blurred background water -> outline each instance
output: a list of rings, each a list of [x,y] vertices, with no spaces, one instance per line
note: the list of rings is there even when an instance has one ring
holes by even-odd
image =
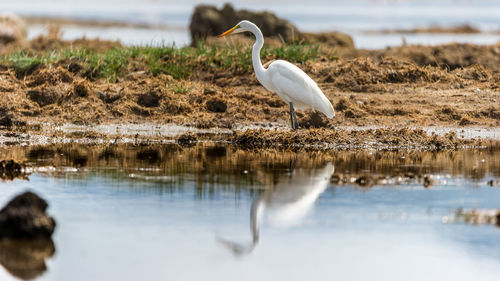
[[[281,0],[255,1],[231,1],[236,9],[269,10],[284,18],[289,20],[301,30],[315,32],[336,30],[348,33],[353,37],[356,47],[373,49],[401,45],[403,40],[409,44],[438,44],[450,42],[465,42],[481,44],[492,44],[500,41],[500,1],[490,0],[467,1],[453,0],[425,1],[408,0],[392,1],[377,0],[333,1],[319,0],[303,1],[293,0],[287,1]],[[1,0],[0,11],[11,11],[27,17],[62,18],[91,21],[127,22],[146,26],[127,27],[111,26],[106,27],[76,24],[66,24],[62,26],[63,38],[70,39],[83,37],[119,40],[128,45],[149,44],[170,44],[175,43],[178,47],[190,43],[188,27],[191,15],[195,6],[201,3],[212,4],[222,8],[224,1],[208,0],[204,1],[138,0],[48,0],[44,1],[32,0]],[[485,32],[474,34],[442,34],[382,33],[383,30],[406,29],[434,26],[451,27],[465,24],[479,28]],[[29,37],[33,38],[45,30],[45,24],[32,24],[29,30]]]

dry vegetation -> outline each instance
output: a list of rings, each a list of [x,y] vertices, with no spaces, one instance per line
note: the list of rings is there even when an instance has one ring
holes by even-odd
[[[6,48],[0,60],[0,125],[21,128],[28,124],[47,122],[54,124],[70,123],[90,125],[108,123],[150,122],[179,124],[201,128],[232,128],[257,124],[272,124],[284,127],[288,124],[288,107],[275,95],[268,92],[257,83],[252,70],[250,46],[245,38],[201,44],[196,47],[123,47],[117,43],[88,40],[60,41],[55,30],[48,36],[43,36],[28,42],[28,46]],[[388,127],[448,126],[464,128],[468,126],[500,126],[500,71],[500,45],[483,46],[454,44],[433,47],[411,46],[374,51],[358,50],[351,46],[339,47],[336,40],[326,38],[324,33],[313,45],[310,38],[301,42],[283,45],[273,41],[263,49],[263,61],[285,59],[296,63],[316,80],[336,109],[337,115],[332,121],[314,112],[298,112],[299,122],[304,130],[279,136],[269,131],[236,132],[233,141],[241,143],[242,133],[254,143],[297,142],[326,142],[336,145],[348,144],[355,132],[338,135],[347,126],[379,126]],[[426,135],[419,140],[404,140],[401,145],[428,145],[433,137]],[[377,139],[377,132],[371,131],[357,138],[394,143],[390,138],[391,130],[385,140]],[[417,138],[421,133],[409,132],[402,134]],[[311,128],[323,128],[319,135]],[[461,144],[456,142],[449,146]]]

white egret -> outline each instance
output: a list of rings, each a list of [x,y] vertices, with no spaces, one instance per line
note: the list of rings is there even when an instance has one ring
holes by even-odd
[[[267,69],[264,68],[260,59],[260,51],[263,46],[264,40],[262,33],[256,25],[248,21],[244,20],[217,37],[222,37],[233,33],[250,32],[255,35],[256,41],[252,49],[252,60],[254,71],[259,82],[268,90],[276,94],[290,106],[290,117],[292,129],[298,129],[298,122],[295,113],[295,108],[301,110],[312,108],[323,113],[330,119],[336,115],[332,105],[315,82],[309,76],[296,66],[284,60],[277,60],[271,63]]]

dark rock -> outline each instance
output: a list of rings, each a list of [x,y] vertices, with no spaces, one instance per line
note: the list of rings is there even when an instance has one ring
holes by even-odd
[[[52,239],[19,240],[3,239],[0,242],[0,264],[12,275],[23,280],[32,280],[43,274],[47,269],[45,262],[45,260],[53,256],[55,252],[55,247]]]
[[[248,20],[256,24],[261,30],[264,36],[282,38],[287,42],[297,39],[299,33],[296,27],[286,20],[279,18],[274,14],[270,12],[254,12],[246,10],[235,10],[231,4],[226,3],[223,8],[219,10],[215,6],[205,5],[197,5],[191,18],[190,28],[192,45],[195,45],[197,41],[206,39],[209,36],[215,36],[220,34],[232,27],[242,20]]]
[[[226,111],[227,110],[227,106],[225,102],[223,100],[216,98],[212,98],[206,102],[206,109],[211,112],[220,113],[222,113]]]
[[[30,192],[26,192],[17,196],[8,203],[0,212],[0,239],[7,238],[13,238],[17,239],[28,238],[50,238],[54,231],[55,225],[54,219],[48,216],[45,212],[48,205],[47,202],[34,193]]]

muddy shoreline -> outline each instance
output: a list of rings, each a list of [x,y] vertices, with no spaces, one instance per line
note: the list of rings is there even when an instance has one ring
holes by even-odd
[[[4,129],[0,134],[0,144],[39,144],[45,142],[106,142],[117,139],[127,142],[142,141],[176,141],[185,134],[188,140],[222,142],[253,148],[320,149],[399,148],[438,149],[493,146],[500,137],[497,131],[500,126],[500,45],[480,46],[465,44],[451,44],[431,47],[411,46],[372,51],[336,47],[323,42],[320,50],[304,46],[270,46],[263,56],[263,62],[280,58],[280,52],[297,60],[297,64],[317,82],[336,110],[336,116],[329,120],[322,115],[311,111],[297,111],[300,127],[297,132],[289,131],[288,108],[277,96],[265,90],[257,81],[251,67],[246,67],[248,40],[242,38],[229,44],[208,40],[208,47],[181,50],[157,49],[165,54],[142,58],[141,52],[148,56],[158,50],[128,49],[115,42],[92,40],[61,41],[55,29],[52,34],[34,39],[26,46],[2,50],[6,54],[0,64],[0,124]],[[43,59],[43,53],[58,52],[72,46],[78,49],[75,56],[67,56],[62,59]],[[295,57],[294,48],[306,55]],[[150,125],[154,127],[167,126],[160,130],[148,129]],[[59,129],[72,126],[82,128],[74,130]],[[119,126],[136,128],[129,130],[118,130]],[[230,55],[233,62],[223,62]],[[103,62],[109,69],[102,70]],[[224,53],[229,48],[236,51]],[[112,76],[104,76],[112,70]]]
[[[482,128],[476,127],[467,131],[454,127],[445,128],[427,127],[425,129],[380,127],[376,128],[357,127],[327,128],[315,128],[293,131],[285,127],[267,127],[257,126],[228,129],[215,128],[201,129],[186,126],[153,124],[154,123],[110,124],[93,126],[66,124],[57,126],[53,124],[45,123],[43,124],[32,124],[22,129],[6,129],[0,130],[0,145],[5,147],[65,144],[70,143],[103,146],[122,144],[130,144],[144,146],[162,144],[176,144],[182,147],[190,147],[197,144],[213,144],[226,145],[244,150],[268,149],[299,151],[386,150],[390,151],[405,150],[430,151],[472,149],[480,149],[495,150],[500,149],[500,142],[497,138],[500,131],[492,131],[488,128]]]

